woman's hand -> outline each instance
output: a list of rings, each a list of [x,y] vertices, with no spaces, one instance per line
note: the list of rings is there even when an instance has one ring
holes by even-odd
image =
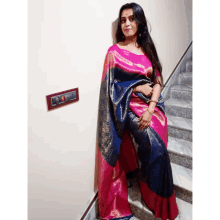
[[[140,85],[134,88],[133,92],[139,92],[145,95],[145,96],[149,96],[152,95],[153,91],[153,88],[149,86],[152,84],[146,83],[148,84]]]
[[[138,120],[139,122],[139,129],[142,130],[143,130],[143,129],[148,127],[151,121],[151,118],[153,113],[151,111],[151,114],[148,110],[144,112]]]

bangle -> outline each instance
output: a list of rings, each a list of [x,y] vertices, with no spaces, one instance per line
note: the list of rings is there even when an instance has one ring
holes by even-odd
[[[152,113],[147,109],[148,112],[152,115],[154,114]]]
[[[157,104],[159,102],[154,100],[150,100],[148,101],[147,102],[147,103],[154,102]]]

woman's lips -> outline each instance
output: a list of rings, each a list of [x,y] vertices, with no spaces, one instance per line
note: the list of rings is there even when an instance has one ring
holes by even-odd
[[[131,29],[125,29],[125,31],[129,31]]]

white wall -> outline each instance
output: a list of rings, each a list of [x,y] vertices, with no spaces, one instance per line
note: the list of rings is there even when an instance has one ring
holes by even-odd
[[[28,145],[29,149],[28,162],[28,173],[29,220],[56,219],[78,219],[94,195],[94,185],[95,147],[97,116],[100,83],[105,55],[108,47],[112,45],[112,24],[117,18],[120,7],[127,1],[111,0],[113,1],[97,0],[80,1],[66,0],[29,0],[29,17],[28,30],[29,34],[28,51]],[[146,0],[137,2],[144,8],[147,18],[150,22],[152,27],[152,37],[163,65],[163,73],[166,80],[192,39],[192,13],[191,0]],[[79,102],[48,112],[46,102],[46,95],[74,88],[79,87]]]
[[[141,5],[144,9],[146,17],[150,23],[152,30],[151,35],[154,42],[160,59],[162,64],[163,70],[164,84],[170,75],[192,40],[192,0],[153,0],[155,1],[147,0],[144,1],[140,1]]]

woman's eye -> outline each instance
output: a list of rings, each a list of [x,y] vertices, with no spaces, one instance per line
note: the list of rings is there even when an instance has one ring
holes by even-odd
[[[126,20],[121,20],[121,24],[122,23],[126,22]],[[134,18],[131,18],[128,20],[133,21],[134,21]]]

